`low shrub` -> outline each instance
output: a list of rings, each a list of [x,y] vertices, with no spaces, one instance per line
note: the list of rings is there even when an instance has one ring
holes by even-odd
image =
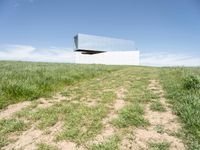
[[[186,77],[185,76],[183,84],[184,88],[189,90],[192,89],[200,89],[200,76],[194,75],[190,75]]]

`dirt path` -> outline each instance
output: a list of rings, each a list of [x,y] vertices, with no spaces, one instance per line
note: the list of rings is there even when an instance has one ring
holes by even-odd
[[[122,87],[117,90],[116,91],[117,98],[116,99],[110,108],[110,111],[106,117],[102,119],[103,128],[102,132],[96,136],[93,140],[87,142],[87,145],[98,144],[104,142],[114,135],[115,134],[117,130],[111,123],[112,120],[117,118],[118,116],[118,111],[122,109],[125,105],[126,104],[124,100],[126,89],[125,89]]]
[[[45,133],[45,130],[41,130],[37,129],[37,121],[34,125],[33,123],[30,128],[19,135],[14,134],[10,134],[9,139],[16,142],[11,143],[1,149],[4,150],[9,150],[18,149],[29,150],[33,150],[37,149],[37,144],[40,143],[45,143],[49,144],[53,146],[57,146],[59,149],[64,150],[73,150],[77,149],[75,143],[65,141],[55,142],[55,137],[62,129],[63,122],[58,122],[53,126],[48,129],[48,133]],[[59,93],[55,94],[51,99],[41,98],[35,101],[36,105],[35,107],[31,108],[32,103],[29,101],[27,101],[20,103],[8,106],[7,108],[0,112],[0,119],[11,119],[13,116],[15,114],[26,108],[30,108],[28,109],[33,112],[38,110],[39,109],[44,109],[52,106],[60,102],[64,101],[68,101],[72,99],[72,97],[67,97],[63,96]]]
[[[69,141],[56,141],[55,138],[58,133],[62,131],[63,122],[57,122],[55,125],[45,130],[40,130],[36,127],[37,125],[37,123],[32,125],[32,127],[22,133],[23,134],[17,135],[12,135],[12,133],[9,137],[9,139],[14,139],[15,142],[11,143],[6,146],[1,149],[3,150],[11,150],[15,149],[32,150],[36,150],[37,148],[37,144],[44,143],[48,145],[54,146],[60,149],[61,150],[77,150],[77,144]],[[84,148],[79,147],[80,150]],[[39,107],[41,106],[40,104]]]
[[[114,135],[116,129],[112,125],[110,122],[112,119],[116,118],[119,110],[123,108],[125,104],[124,99],[125,93],[126,91],[124,87],[120,87],[115,81],[114,79],[112,80],[103,77],[97,80],[104,81],[102,82],[98,81],[98,85],[93,79],[91,82],[96,84],[92,84],[89,82],[84,82],[77,86],[77,85],[71,87],[70,86],[68,90],[72,91],[72,95],[64,95],[59,93],[52,97],[47,99],[45,98],[41,98],[33,102],[24,102],[12,105],[0,112],[0,119],[8,119],[13,118],[22,120],[26,120],[30,127],[25,131],[18,133],[13,133],[8,135],[8,139],[12,142],[1,148],[4,150],[20,149],[27,150],[34,150],[38,148],[38,144],[43,143],[48,145],[57,147],[59,149],[64,150],[87,149],[87,147],[79,145],[77,147],[77,143],[67,140],[61,140],[57,141],[56,138],[63,130],[64,122],[59,121],[54,125],[43,130],[39,129],[38,126],[39,121],[33,122],[26,119],[30,115],[26,115],[21,118],[15,117],[16,113],[24,110],[32,113],[37,115],[39,109],[41,110],[53,107],[57,104],[67,104],[69,100],[72,104],[80,104],[84,105],[88,107],[98,107],[99,102],[98,101],[101,96],[95,96],[95,99],[89,96],[93,92],[100,92],[99,89],[93,90],[93,86],[99,86],[104,93],[111,94],[106,96],[112,96],[112,91],[114,96],[116,94],[116,99],[112,103],[100,101],[105,106],[109,105],[109,112],[106,117],[102,119],[102,124],[103,128],[102,131],[93,138],[86,143],[90,145],[99,143],[104,141],[113,135]],[[81,98],[75,91],[83,92],[82,91],[86,92]],[[124,74],[117,74],[114,76],[121,76]],[[109,80],[111,84],[107,84]],[[109,76],[112,78],[114,77],[111,75]],[[107,85],[103,85],[106,83]]]
[[[184,145],[180,139],[172,135],[172,134],[177,132],[181,129],[181,125],[178,123],[176,115],[173,114],[171,109],[167,103],[165,98],[164,97],[164,92],[158,81],[154,80],[150,80],[149,89],[150,91],[159,96],[159,100],[162,104],[166,111],[162,112],[156,111],[152,111],[150,108],[151,103],[146,104],[145,109],[145,115],[144,117],[149,121],[150,125],[146,128],[138,128],[133,131],[134,135],[134,136],[131,137],[131,140],[128,140],[127,138],[122,141],[122,145],[120,149],[134,149],[132,150],[141,149],[150,149],[149,145],[152,143],[156,144],[163,143],[168,143],[169,145],[169,149],[172,150],[183,150],[185,149]]]
[[[48,129],[48,133],[44,133],[46,132],[38,129],[34,126],[30,128],[30,129],[26,131],[18,137],[17,138],[16,142],[13,143],[8,145],[7,146],[2,148],[2,150],[11,150],[15,149],[32,150],[36,150],[37,148],[37,144],[43,143],[52,146],[54,146],[60,149],[61,150],[82,150],[85,148],[81,147],[77,147],[77,144],[69,141],[55,141],[55,138],[58,133],[63,130],[62,129],[63,123],[61,122],[57,122],[54,126]]]
[[[169,149],[176,150],[184,150],[185,148],[181,140],[174,135],[182,128],[172,111],[164,96],[164,91],[157,80],[150,80],[148,85],[148,81],[151,75],[147,76],[151,70],[143,76],[139,73],[144,70],[139,70],[135,73],[132,69],[122,70],[116,73],[111,74],[105,77],[94,79],[67,88],[67,91],[59,93],[48,99],[44,98],[41,98],[33,102],[24,102],[12,105],[0,112],[0,119],[8,119],[25,120],[29,127],[20,132],[8,133],[9,143],[0,149],[5,150],[19,149],[28,150],[34,150],[38,148],[38,144],[42,143],[63,150],[80,150],[89,149],[95,145],[104,144],[114,136],[118,136],[121,138],[118,142],[119,149],[126,150],[150,149],[150,144],[168,143]],[[137,102],[144,106],[144,113],[143,117],[150,122],[148,126],[143,128],[139,127],[137,128],[133,125],[121,128],[111,123],[113,120],[118,119],[119,111],[126,109],[126,106],[135,104],[134,95],[141,99],[146,91],[147,87],[149,92],[157,96],[158,98],[145,102],[137,100]],[[59,118],[56,121],[44,129],[38,127],[38,123],[46,123],[43,119],[44,116],[51,123],[51,116],[45,114],[47,109],[48,109],[47,113],[52,113],[52,121],[55,116]],[[99,130],[98,128],[91,137],[85,138],[90,131],[88,130],[91,128],[87,122],[92,124],[93,118],[94,118],[94,123],[100,124]],[[151,105],[156,102],[160,102],[165,109],[165,111],[156,111],[151,109]],[[77,127],[84,119],[87,121],[81,127],[73,128],[74,124],[68,124],[72,119],[75,123],[80,118],[85,118],[83,119],[78,121]],[[60,133],[66,133],[65,137],[60,139],[56,139]],[[94,111],[98,109],[98,107],[101,107],[103,116]],[[22,111],[22,117],[16,116],[18,111]],[[90,116],[84,117],[81,113],[87,115],[91,111]],[[79,132],[83,132],[80,135],[76,132],[76,128]],[[67,115],[72,115],[66,118],[68,111],[72,111]],[[93,112],[97,113],[99,116],[93,115],[92,117]],[[69,133],[66,130],[75,129]],[[79,144],[78,138],[82,140]],[[77,118],[73,120],[75,116]]]

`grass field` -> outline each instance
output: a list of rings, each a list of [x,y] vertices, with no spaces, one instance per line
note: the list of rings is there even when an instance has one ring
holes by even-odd
[[[57,91],[62,89],[64,86],[73,84],[81,80],[93,78],[93,77],[105,74],[118,69],[120,67],[109,67],[101,65],[83,65],[52,63],[40,63],[14,62],[10,62],[0,61],[0,109],[5,107],[10,104],[16,103],[21,101],[37,99],[38,97],[45,96],[49,96]]]
[[[144,67],[120,66],[88,65],[59,64],[51,63],[6,62],[5,62],[1,61],[0,66],[1,70],[0,75],[0,107],[3,108],[0,112],[0,149],[37,149],[41,150],[74,149],[108,150],[125,149],[150,149],[154,150],[183,149],[200,149],[200,68],[166,68]],[[5,108],[10,104],[15,104],[11,107]]]

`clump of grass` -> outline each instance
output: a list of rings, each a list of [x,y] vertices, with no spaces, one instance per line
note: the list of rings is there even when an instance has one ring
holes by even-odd
[[[98,144],[93,145],[88,149],[95,150],[119,150],[119,144],[118,146],[119,138],[116,136],[111,137],[108,141]]]
[[[184,88],[189,90],[190,89],[200,89],[200,76],[196,75],[190,75],[184,78],[184,83],[183,81]]]
[[[9,142],[7,138],[7,137],[9,134],[10,133],[16,132],[18,131],[22,131],[26,129],[27,125],[22,121],[21,121],[14,119],[7,119],[9,120],[4,119],[2,120],[0,120],[0,148],[8,144]]]
[[[134,104],[127,106],[120,111],[119,113],[119,117],[113,121],[113,124],[118,127],[121,128],[123,128],[131,126],[136,126],[136,127],[140,126],[144,126],[148,125],[148,121],[144,119],[143,115],[144,113],[144,112],[143,108],[139,105],[132,105]]]
[[[1,148],[9,143],[8,139],[4,136],[2,134],[0,137],[0,148]]]
[[[158,101],[155,101],[151,103],[150,108],[153,112],[154,111],[165,112],[166,110],[166,109],[162,104],[162,103]]]
[[[8,133],[18,131],[24,130],[26,126],[24,122],[22,121],[21,121],[14,119],[8,119],[10,120],[3,119],[5,120],[0,120],[0,129],[1,133],[7,134]]]
[[[152,150],[169,150],[170,144],[169,142],[162,142],[160,143],[149,143],[149,149]]]
[[[37,150],[59,150],[57,147],[49,145],[45,143],[40,143],[38,144],[37,145]]]
[[[146,91],[145,94],[146,98],[150,100],[156,100],[160,98],[159,95],[160,94],[154,94],[154,93],[150,91]]]
[[[31,122],[34,122],[38,121],[38,124],[37,125],[39,129],[46,129],[44,128],[49,127],[55,125],[58,120],[59,115],[57,111],[58,111],[59,108],[55,108],[55,110],[52,109],[54,108],[43,109],[39,109],[36,111],[30,111],[29,107],[27,108],[26,108],[20,111],[15,114],[17,117],[22,118],[24,117]]]
[[[66,91],[59,93],[63,96],[67,96],[65,97],[69,96],[70,96],[70,95],[69,91]]]

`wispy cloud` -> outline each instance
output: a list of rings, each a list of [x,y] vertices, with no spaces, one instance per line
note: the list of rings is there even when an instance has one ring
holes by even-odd
[[[59,48],[55,47],[47,48],[36,48],[32,46],[26,45],[5,45],[0,47],[0,60],[13,60],[28,61],[32,61],[51,62],[68,62],[70,63],[74,62],[74,55],[71,48]]]
[[[200,54],[196,55],[192,55],[181,53],[171,53],[161,52],[155,53],[156,52],[152,53],[143,53],[141,56],[141,63],[142,65],[153,66],[200,66]]]
[[[30,61],[51,62],[64,62],[73,63],[75,59],[75,55],[72,49],[73,48],[60,48],[56,47],[44,48],[38,48],[28,45],[3,45],[5,46],[0,46],[0,60],[11,60]],[[172,53],[161,52],[157,53],[153,52],[155,53],[142,53],[140,59],[141,65],[152,66],[200,66],[200,53],[197,55],[195,55]]]
[[[36,1],[34,0],[12,0],[12,3],[14,7],[19,7],[22,3],[26,2],[30,3],[34,3]]]

